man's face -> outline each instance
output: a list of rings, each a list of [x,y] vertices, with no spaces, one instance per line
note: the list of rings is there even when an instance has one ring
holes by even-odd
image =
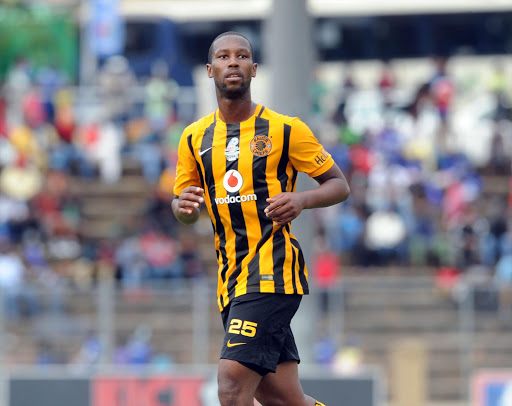
[[[207,65],[208,76],[214,79],[215,84],[218,91],[223,98],[230,99],[237,99],[246,95],[250,86],[251,79],[256,76],[257,64],[253,63],[252,55],[250,50],[250,46],[247,40],[239,36],[233,35],[229,35],[218,39],[214,44],[213,49],[212,63]]]

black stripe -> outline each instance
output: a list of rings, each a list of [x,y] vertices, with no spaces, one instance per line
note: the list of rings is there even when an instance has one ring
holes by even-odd
[[[298,293],[297,290],[296,282],[295,269],[297,259],[297,255],[294,249],[292,247],[292,265],[291,267],[292,279],[293,293],[296,294]]]
[[[283,233],[283,226],[277,231],[275,232],[273,240],[273,263],[274,273],[275,293],[285,293],[284,282],[283,268],[286,256],[286,241],[285,237]]]
[[[198,162],[196,160],[196,165],[197,171],[199,175],[201,184],[201,186],[204,190],[205,187],[203,173],[202,174],[201,168]],[[192,155],[194,155],[192,143],[192,134],[187,137],[187,143]]]
[[[305,274],[305,263],[302,251],[298,242],[296,239],[290,238],[291,243],[298,249],[299,253],[299,275],[300,283],[303,289],[304,294],[305,294],[309,293],[309,289]]]
[[[258,118],[260,118],[262,114],[265,109],[265,108],[263,105],[257,117]]]
[[[211,150],[202,155],[199,159],[201,159],[203,163],[205,170],[205,177],[204,181],[206,182],[205,187],[208,191],[210,195],[215,195],[215,184],[213,172],[213,167]],[[201,143],[201,151],[205,151],[213,146],[213,139],[216,122],[215,120],[210,126],[205,129]]]
[[[295,187],[297,179],[298,172],[294,167],[293,170],[291,186],[291,191],[295,190]]]
[[[289,160],[289,146],[291,129],[291,125],[284,124],[283,139],[283,146],[280,160],[278,165],[277,174],[278,179],[281,184],[281,188],[282,192],[285,192],[288,181],[288,176],[286,170]]]
[[[222,280],[225,280],[225,276],[228,268],[228,263],[226,251],[225,252],[226,239],[224,227],[221,221],[220,216],[215,201],[216,196],[215,181],[213,171],[212,155],[210,151],[201,156],[205,173],[202,182],[206,191],[207,188],[209,194],[211,207],[215,220],[215,224],[212,223],[215,232],[219,238],[219,242],[220,254],[223,260],[223,268],[221,272]],[[202,151],[212,147],[213,143],[214,132],[216,124],[216,119],[205,131],[202,139],[201,146]]]
[[[235,234],[235,246],[236,256],[235,258],[236,268],[230,276],[227,288],[228,292],[230,298],[234,297],[235,291],[235,287],[237,283],[236,278],[241,274],[241,264],[243,259],[247,256],[249,249],[246,224],[243,215],[241,203],[235,203],[228,204],[232,228]],[[226,149],[232,140],[237,140],[237,146],[239,145],[240,137],[240,126],[239,122],[234,124],[227,124],[227,128]],[[226,171],[233,169],[234,170],[238,170],[238,158],[229,162],[226,157]],[[234,193],[228,193],[228,196],[240,196],[239,191]]]
[[[269,204],[265,200],[269,197],[268,186],[266,179],[267,156],[253,156],[252,173],[253,171],[253,184],[254,192],[257,196],[256,205],[262,238],[257,245],[257,252],[255,256],[248,265],[249,275],[247,285],[252,286],[259,285],[260,281],[260,274],[259,261],[260,257],[259,250],[264,243],[271,237],[273,229],[273,221],[265,215],[264,210]],[[255,120],[255,135],[262,135],[269,136],[269,121],[258,116]]]
[[[194,155],[194,153],[192,143],[192,134],[189,134],[187,137],[187,144],[192,155]]]

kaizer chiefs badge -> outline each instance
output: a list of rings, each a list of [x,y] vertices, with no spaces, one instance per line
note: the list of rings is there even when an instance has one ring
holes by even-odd
[[[270,139],[265,135],[257,135],[252,138],[250,145],[250,149],[253,155],[261,157],[266,156],[271,152],[272,148],[272,143]]]

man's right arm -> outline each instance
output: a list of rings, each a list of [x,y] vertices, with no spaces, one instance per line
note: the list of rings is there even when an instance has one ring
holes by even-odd
[[[175,216],[180,223],[187,225],[193,224],[198,220],[200,213],[199,205],[205,201],[203,196],[204,192],[202,188],[195,186],[190,186],[185,188],[179,196],[175,195],[172,204],[172,209]]]

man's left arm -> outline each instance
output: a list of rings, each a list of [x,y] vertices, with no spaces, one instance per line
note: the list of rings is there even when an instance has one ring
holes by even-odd
[[[267,199],[269,205],[265,210],[266,215],[271,218],[278,225],[283,225],[292,221],[301,213],[303,209],[310,209],[331,206],[342,202],[346,200],[350,194],[350,189],[345,177],[338,165],[335,162],[327,171],[313,178],[319,183],[319,186],[313,189],[301,192],[284,192]]]

